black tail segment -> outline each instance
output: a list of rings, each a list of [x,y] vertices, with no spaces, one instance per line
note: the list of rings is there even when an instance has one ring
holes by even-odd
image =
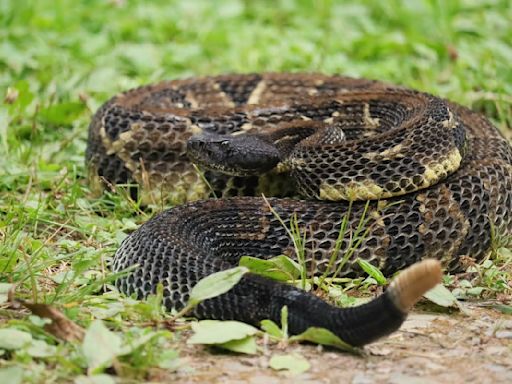
[[[415,264],[400,273],[394,280],[383,294],[368,303],[356,307],[346,308],[336,308],[313,296],[306,297],[306,307],[301,310],[294,310],[295,304],[289,308],[289,328],[291,333],[299,333],[312,326],[319,326],[328,329],[347,343],[353,346],[361,346],[372,342],[397,330],[406,318],[409,310],[426,292],[441,282],[442,274],[440,261],[430,259]]]
[[[404,321],[410,308],[429,290],[441,281],[442,274],[439,260],[424,260],[404,270],[394,280],[383,294],[368,303],[356,307],[346,308],[337,308],[314,296],[289,285],[283,284],[253,275],[248,275],[228,293],[200,304],[196,311],[197,317],[206,318],[212,318],[234,319],[258,325],[261,320],[268,318],[279,324],[281,319],[281,309],[285,304],[288,308],[288,329],[291,334],[298,334],[310,327],[320,327],[328,329],[345,342],[353,346],[362,346],[390,334],[398,329]],[[239,303],[234,308],[232,303]]]

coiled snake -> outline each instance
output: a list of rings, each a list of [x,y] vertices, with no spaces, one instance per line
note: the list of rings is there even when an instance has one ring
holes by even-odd
[[[197,200],[213,193],[222,198],[196,201],[162,212],[125,239],[114,257],[113,268],[116,272],[135,264],[140,265],[128,276],[116,281],[121,291],[143,297],[155,292],[158,282],[163,284],[165,306],[180,310],[187,302],[191,287],[208,274],[235,266],[243,255],[267,258],[282,254],[295,257],[294,245],[287,232],[293,218],[305,234],[305,256],[309,273],[339,270],[337,276],[356,276],[362,273],[356,258],[367,260],[388,275],[424,259],[438,259],[449,272],[462,271],[466,255],[482,261],[491,245],[491,230],[512,230],[512,148],[488,120],[464,107],[423,93],[369,80],[314,74],[251,74],[169,81],[135,89],[112,98],[97,111],[90,126],[87,154],[93,185],[131,183],[139,185],[138,194],[146,202]],[[235,319],[255,324],[266,318],[279,321],[282,305],[289,306],[289,329],[293,334],[312,326],[326,327],[351,345],[363,345],[398,328],[411,305],[440,279],[439,263],[425,260],[400,275],[384,294],[365,305],[346,309],[335,308],[317,297],[288,285],[248,273],[230,292],[202,303],[192,313],[199,318]],[[201,176],[189,159],[210,169]],[[329,262],[337,241],[340,248],[336,263]],[[308,201],[284,198],[298,193]],[[348,224],[343,236],[339,236],[343,221]],[[346,252],[351,252],[345,265],[340,264]],[[280,197],[263,199],[261,193]],[[241,194],[256,197],[229,197]]]

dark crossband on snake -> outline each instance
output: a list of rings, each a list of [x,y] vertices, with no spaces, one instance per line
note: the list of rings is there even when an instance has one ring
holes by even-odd
[[[226,294],[202,302],[190,314],[201,319],[233,319],[257,325],[265,318],[280,322],[281,307],[288,306],[290,333],[299,333],[312,326],[328,329],[350,345],[361,346],[399,329],[411,306],[441,279],[441,267],[454,274],[463,270],[469,257],[479,263],[488,255],[494,231],[512,231],[512,148],[496,128],[484,117],[467,108],[431,95],[376,81],[318,74],[280,74],[229,75],[169,81],[137,88],[113,97],[98,110],[90,125],[86,158],[93,188],[118,184],[139,185],[132,192],[144,202],[179,204],[153,217],[124,240],[112,260],[114,272],[138,265],[133,272],[117,280],[117,287],[124,293],[142,298],[154,293],[159,282],[163,285],[165,307],[178,310],[186,305],[192,287],[205,276],[236,266],[243,255],[268,259],[283,254],[296,259],[294,244],[287,231],[293,221],[305,234],[304,252],[308,274],[338,273],[337,277],[364,275],[356,259],[364,259],[389,276],[403,269],[383,294],[359,307],[338,308],[296,287],[249,273]],[[340,264],[353,243],[353,237],[363,221],[366,230],[345,264]],[[339,240],[339,254],[334,263],[329,262]],[[338,240],[343,221],[347,223],[346,236]]]

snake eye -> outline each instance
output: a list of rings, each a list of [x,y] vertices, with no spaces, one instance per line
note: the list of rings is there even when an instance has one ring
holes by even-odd
[[[221,141],[220,144],[221,146],[226,147],[229,145],[229,140],[223,140],[225,141]]]

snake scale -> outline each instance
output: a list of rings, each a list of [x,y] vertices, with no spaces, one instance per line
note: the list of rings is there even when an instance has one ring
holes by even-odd
[[[160,213],[126,238],[114,256],[113,271],[119,271],[138,263],[133,273],[116,280],[121,291],[142,298],[154,292],[158,283],[164,286],[164,303],[168,309],[183,309],[192,287],[206,275],[238,265],[241,256],[248,255],[267,259],[281,254],[296,257],[294,245],[287,230],[295,223],[305,236],[304,253],[308,274],[328,273],[352,277],[363,274],[356,259],[361,258],[380,268],[386,276],[413,265],[400,274],[383,294],[363,306],[339,309],[311,294],[289,285],[248,273],[231,291],[197,305],[192,314],[199,318],[234,319],[258,325],[263,318],[279,322],[282,305],[289,306],[289,331],[296,334],[311,326],[325,327],[352,345],[364,345],[399,328],[410,306],[440,279],[440,264],[451,273],[463,270],[469,257],[480,262],[490,249],[493,229],[504,231],[512,230],[512,148],[486,118],[460,105],[424,93],[376,81],[318,74],[280,74],[229,75],[169,81],[134,89],[113,97],[98,110],[90,125],[86,156],[93,187],[118,184],[137,184],[131,192],[147,203],[190,201]],[[193,162],[200,165],[203,173],[194,168]],[[333,263],[330,255],[339,248]],[[292,198],[299,193],[304,200]]]

